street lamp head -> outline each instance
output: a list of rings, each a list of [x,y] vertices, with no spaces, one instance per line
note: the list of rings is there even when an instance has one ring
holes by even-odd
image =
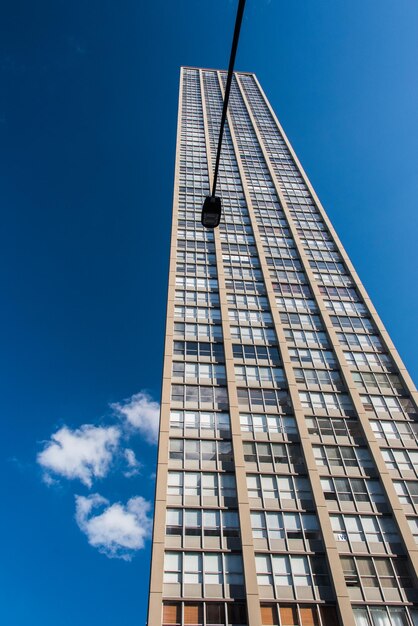
[[[201,222],[204,227],[211,229],[215,228],[219,225],[221,217],[221,198],[214,196],[209,196],[205,198],[202,210],[201,217]]]

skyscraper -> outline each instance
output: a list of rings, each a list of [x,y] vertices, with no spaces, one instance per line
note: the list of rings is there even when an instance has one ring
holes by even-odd
[[[253,73],[235,73],[222,153],[218,188],[224,211],[220,228],[206,231],[199,222],[202,203],[209,190],[217,144],[226,72],[183,67],[181,71],[167,317],[148,626],[268,626],[418,626],[418,454],[417,393],[405,368]]]

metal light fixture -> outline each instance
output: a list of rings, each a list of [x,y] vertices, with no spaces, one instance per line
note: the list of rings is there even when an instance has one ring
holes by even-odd
[[[206,228],[212,229],[217,227],[220,222],[222,209],[221,204],[221,199],[215,195],[217,182],[223,135],[226,118],[230,92],[232,82],[234,65],[245,4],[245,0],[239,0],[235,25],[232,45],[225,91],[219,135],[217,152],[213,179],[212,194],[206,197],[203,206],[201,216],[201,223]]]
[[[221,217],[221,201],[220,197],[212,196],[208,196],[205,200],[203,205],[201,217],[201,222],[203,226],[209,229],[215,228],[219,225]]]

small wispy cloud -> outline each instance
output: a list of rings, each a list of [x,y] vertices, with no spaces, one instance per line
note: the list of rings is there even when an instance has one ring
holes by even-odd
[[[159,418],[160,408],[159,403],[155,401],[145,392],[142,391],[121,402],[112,404],[111,407],[119,417],[126,421],[129,425],[140,433],[149,444],[156,444],[158,440]]]
[[[145,540],[150,537],[152,528],[152,520],[150,514],[152,504],[139,495],[130,499],[125,505],[118,502],[111,505],[108,500],[96,493],[87,497],[78,495],[75,496],[76,504],[76,511],[75,518],[80,529],[87,537],[89,544],[110,558],[117,558],[130,561],[138,550],[144,548]],[[96,510],[101,512],[95,513]]]
[[[130,478],[140,473],[140,469],[142,465],[138,460],[133,450],[129,448],[125,449],[123,454],[127,467],[123,472],[125,477]]]
[[[69,479],[78,479],[88,487],[92,486],[93,479],[102,478],[106,476],[110,468],[114,454],[119,445],[121,434],[120,430],[114,426],[104,427],[99,427],[89,424],[84,424],[80,428],[72,430],[65,425],[52,435],[49,441],[44,444],[44,448],[37,456],[37,461],[44,471],[43,478],[47,484],[53,483],[57,477],[63,477]]]

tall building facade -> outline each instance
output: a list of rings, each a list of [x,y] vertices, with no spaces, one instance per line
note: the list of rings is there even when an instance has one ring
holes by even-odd
[[[411,380],[254,74],[235,72],[221,158],[218,191],[224,208],[220,228],[206,231],[199,221],[204,198],[209,192],[216,151],[226,77],[225,71],[181,68],[171,250],[148,626],[418,626],[418,448],[417,395]]]

